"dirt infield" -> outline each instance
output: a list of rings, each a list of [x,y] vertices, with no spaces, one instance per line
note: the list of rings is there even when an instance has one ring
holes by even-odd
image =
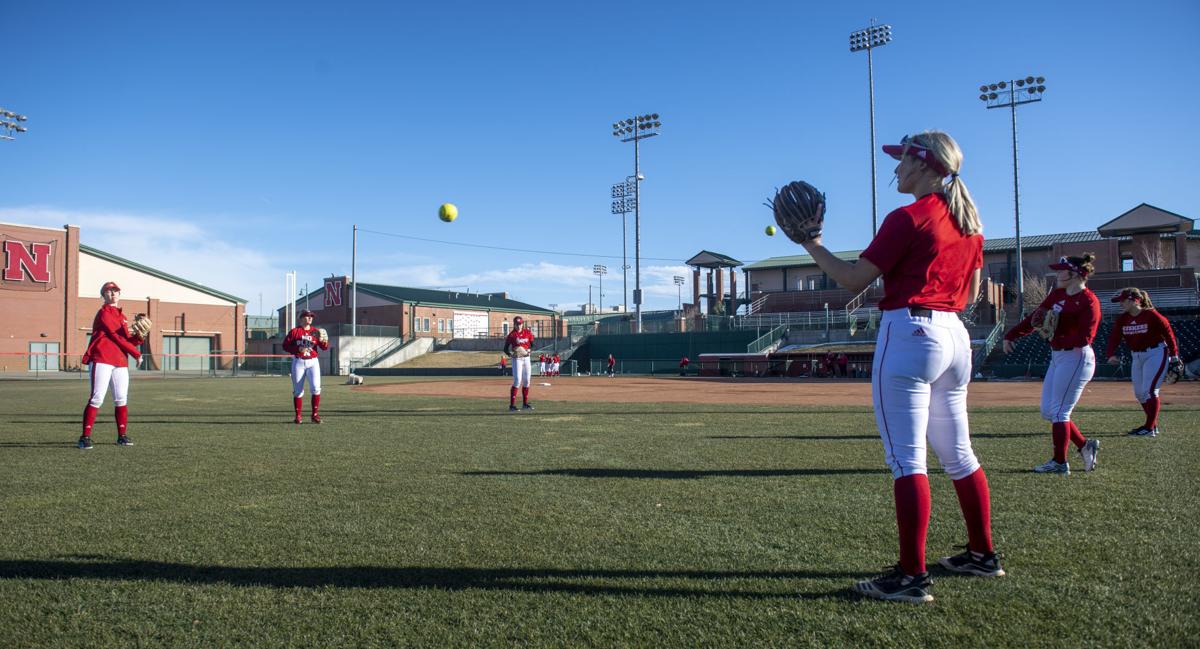
[[[871,402],[870,383],[858,381],[765,379],[616,377],[550,377],[544,380],[535,378],[531,388],[531,401],[615,402],[620,403],[713,403],[755,405],[798,405],[869,406]],[[493,379],[434,381],[367,385],[356,389],[375,393],[494,399],[506,399],[512,379],[498,377]],[[982,407],[1008,405],[1035,407],[1040,403],[1041,382],[979,382],[971,384],[969,391],[969,405]],[[1079,404],[1084,407],[1110,405],[1136,407],[1129,382],[1094,382],[1089,385]],[[1166,387],[1162,391],[1163,405],[1200,405],[1200,384],[1189,382]]]

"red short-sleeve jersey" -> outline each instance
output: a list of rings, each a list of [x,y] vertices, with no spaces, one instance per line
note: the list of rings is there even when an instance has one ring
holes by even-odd
[[[885,297],[880,301],[880,308],[886,310],[912,306],[941,311],[960,311],[966,306],[974,272],[982,266],[983,235],[965,235],[960,231],[943,194],[933,193],[895,210],[886,217],[873,241],[860,255],[882,271]]]

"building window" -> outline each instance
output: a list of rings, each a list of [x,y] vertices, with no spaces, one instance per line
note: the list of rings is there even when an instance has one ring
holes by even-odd
[[[806,290],[820,290],[823,286],[824,274],[820,275],[810,275],[805,278],[805,286]]]
[[[437,329],[439,334],[445,333],[444,332],[444,320],[442,319],[438,319],[437,324]]]
[[[423,321],[423,331],[428,332],[432,331],[431,330],[430,318],[424,318]]]
[[[502,335],[507,336],[509,332],[509,326],[508,322],[504,322],[502,325]]]
[[[59,365],[59,342],[47,343],[40,343],[29,343],[29,350],[28,369],[31,371],[58,371]]]
[[[1122,255],[1121,262],[1121,271],[1125,272],[1134,271],[1134,261],[1132,255],[1125,254],[1127,255]]]

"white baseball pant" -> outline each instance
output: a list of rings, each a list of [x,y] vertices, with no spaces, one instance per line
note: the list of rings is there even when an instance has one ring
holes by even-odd
[[[1144,351],[1132,353],[1132,359],[1131,376],[1135,397],[1139,403],[1144,403],[1154,397],[1158,396],[1160,387],[1165,377],[1169,354],[1165,343],[1160,343],[1154,347]]]
[[[321,395],[321,380],[319,359],[315,357],[306,359],[301,359],[297,357],[292,357],[291,376],[293,387],[293,397],[299,397],[303,396],[306,377],[309,383],[312,395]]]
[[[527,356],[525,357],[515,357],[512,359],[513,373],[513,387],[529,387],[531,378],[531,358]]]
[[[1072,411],[1082,394],[1083,390],[1094,374],[1095,368],[1095,356],[1093,348],[1089,345],[1068,350],[1052,351],[1052,357],[1043,384],[1041,404],[1041,417],[1047,421],[1054,423],[1070,422]]]
[[[927,442],[933,449],[947,474],[956,481],[973,473],[980,467],[970,441],[966,397],[972,369],[970,338],[956,313],[932,311],[928,317],[912,315],[907,308],[884,311],[882,316],[873,365],[873,399],[877,423],[884,446],[886,460],[895,478],[927,473]]]
[[[99,408],[102,404],[110,384],[112,388],[114,406],[125,406],[127,402],[129,379],[128,367],[116,367],[109,364],[95,362],[90,365],[91,393],[90,406]]]

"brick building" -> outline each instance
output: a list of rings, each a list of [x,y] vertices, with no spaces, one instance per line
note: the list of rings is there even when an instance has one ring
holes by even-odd
[[[245,300],[79,243],[80,227],[71,225],[56,228],[0,223],[0,361],[6,371],[80,369],[80,357],[87,345],[94,316],[103,302],[98,290],[105,281],[115,281],[122,288],[121,305],[126,314],[145,313],[155,325],[143,348],[147,369],[203,369],[230,366],[233,357],[212,360],[202,355],[220,352],[235,354],[243,351]]]

